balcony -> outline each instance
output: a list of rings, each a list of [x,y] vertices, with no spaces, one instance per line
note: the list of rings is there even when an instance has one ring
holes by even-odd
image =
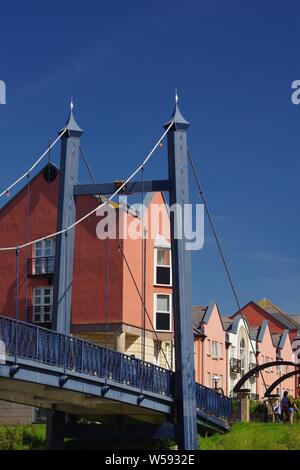
[[[241,360],[236,358],[230,358],[230,372],[233,373],[240,373],[241,371]]]
[[[257,367],[257,364],[255,363],[249,363],[249,371]],[[257,372],[250,378],[253,378],[258,377],[259,373]]]
[[[55,258],[54,256],[51,256],[47,257],[42,257],[32,258],[28,259],[28,276],[31,277],[52,277],[54,273]]]
[[[35,305],[37,306],[32,306],[28,308],[28,321],[35,324],[40,325],[44,327],[51,327],[53,306],[51,305]]]

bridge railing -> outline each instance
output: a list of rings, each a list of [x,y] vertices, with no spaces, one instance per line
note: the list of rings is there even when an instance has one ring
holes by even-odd
[[[232,409],[232,400],[228,397],[211,389],[200,384],[196,383],[196,403],[197,409],[213,416],[225,419],[230,421],[231,417]]]
[[[65,335],[34,325],[4,317],[0,317],[0,339],[5,343],[6,353],[19,357],[81,373],[108,379],[144,390],[170,397],[174,394],[173,372],[150,363],[93,344],[72,336]]]

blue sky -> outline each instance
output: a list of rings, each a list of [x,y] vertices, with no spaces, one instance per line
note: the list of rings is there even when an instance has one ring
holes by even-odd
[[[76,119],[85,131],[82,143],[99,182],[125,178],[134,169],[161,134],[163,122],[169,117],[173,107],[175,87],[179,90],[181,111],[191,123],[188,137],[190,146],[242,304],[266,296],[291,313],[300,313],[299,199],[300,147],[300,107],[292,104],[290,98],[292,80],[300,79],[299,44],[300,3],[295,0],[242,2],[237,0],[137,1],[59,1],[44,2],[29,0],[1,3],[1,29],[0,78],[7,82],[7,104],[0,107],[1,189],[31,164],[66,120],[70,96],[74,96]],[[206,220],[206,242],[203,250],[193,255],[193,303],[206,304],[213,299],[218,301],[224,314],[233,313],[236,308]],[[166,155],[162,150],[155,157],[145,172],[145,178],[164,176]],[[191,199],[196,203],[195,187],[191,180]],[[82,172],[81,180],[88,179]]]

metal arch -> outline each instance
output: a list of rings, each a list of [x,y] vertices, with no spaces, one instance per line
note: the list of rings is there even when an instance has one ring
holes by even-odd
[[[234,392],[239,392],[242,386],[250,377],[254,375],[258,372],[267,368],[272,367],[278,365],[285,365],[297,367],[300,367],[300,365],[295,364],[294,362],[288,361],[273,361],[271,362],[265,363],[258,366],[252,369],[243,376],[237,383],[233,389]]]
[[[269,386],[264,395],[265,397],[269,397],[272,392],[277,386],[278,385],[285,380],[298,374],[299,372],[299,370],[297,369],[295,370],[290,372],[280,377]]]

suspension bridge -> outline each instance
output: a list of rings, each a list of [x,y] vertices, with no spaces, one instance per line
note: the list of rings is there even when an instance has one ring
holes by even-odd
[[[191,296],[191,265],[190,252],[185,249],[185,235],[180,239],[176,237],[182,222],[174,212],[170,214],[172,263],[175,363],[174,371],[78,338],[70,334],[75,230],[78,225],[123,192],[133,194],[154,191],[169,192],[170,204],[176,204],[183,208],[189,201],[188,164],[191,163],[202,198],[204,198],[187,145],[187,132],[189,124],[181,114],[176,100],[174,112],[164,127],[164,132],[144,160],[125,181],[102,183],[78,184],[78,161],[81,150],[80,139],[83,132],[76,122],[71,108],[68,120],[56,139],[28,170],[0,193],[0,197],[8,194],[21,180],[26,179],[28,184],[31,173],[57,142],[61,142],[60,172],[57,227],[55,232],[34,240],[25,240],[17,246],[0,247],[0,252],[15,252],[15,288],[16,296],[15,311],[0,317],[0,339],[5,347],[5,357],[0,366],[0,399],[41,408],[48,410],[47,433],[47,444],[49,448],[63,448],[64,437],[75,437],[92,436],[101,439],[174,439],[182,450],[197,450],[197,431],[202,428],[224,432],[229,429],[232,416],[232,399],[194,381],[194,353]],[[37,242],[56,237],[54,280],[53,319],[50,330],[19,319],[19,253]],[[165,137],[168,143],[168,179],[144,181],[144,168]],[[93,210],[76,220],[76,199],[78,195],[107,195]],[[215,231],[212,225],[223,262],[240,311],[241,309]],[[85,417],[96,420],[102,424],[78,424],[75,417]],[[140,297],[144,315],[148,314],[143,293],[139,292],[136,281],[132,276]],[[142,172],[142,181],[134,181],[135,176]],[[213,223],[204,200],[209,220]]]

